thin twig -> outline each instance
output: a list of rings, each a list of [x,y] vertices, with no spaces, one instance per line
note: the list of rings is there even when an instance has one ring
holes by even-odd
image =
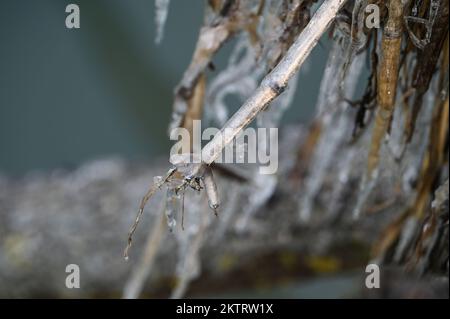
[[[152,185],[144,197],[142,198],[139,210],[135,219],[135,221],[130,229],[128,236],[128,242],[126,247],[124,251],[124,256],[125,260],[128,260],[128,252],[132,244],[132,239],[134,232],[135,232],[140,220],[141,215],[142,216],[145,206],[149,199],[153,196],[156,191],[160,189],[176,171],[176,169],[172,168],[167,173],[164,179]]]
[[[123,294],[123,298],[128,299],[133,299],[138,298],[144,286],[144,284],[153,266],[155,258],[160,247],[160,243],[166,229],[166,224],[164,212],[165,207],[162,203],[160,211],[156,217],[156,219],[152,225],[152,228],[148,235],[145,250],[142,258],[139,262],[135,270],[131,271],[131,276],[126,283]]]

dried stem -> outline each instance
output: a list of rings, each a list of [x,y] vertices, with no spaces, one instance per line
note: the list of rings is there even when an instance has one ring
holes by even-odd
[[[369,152],[367,177],[371,180],[374,171],[378,166],[381,143],[388,128],[394,110],[400,59],[400,52],[402,39],[403,25],[403,13],[404,5],[402,0],[391,0],[389,3],[389,17],[383,33],[382,46],[382,54],[378,79],[378,105],[379,105],[375,119],[375,122],[372,134],[372,140]]]
[[[294,76],[326,30],[330,24],[335,18],[337,13],[347,0],[325,0],[303,31],[297,38],[286,54],[276,67],[262,81],[258,89],[228,121],[221,130],[202,150],[202,159],[204,163],[209,165],[219,157],[222,151],[250,122],[254,120],[258,113],[265,109],[270,102],[284,91],[289,80]]]

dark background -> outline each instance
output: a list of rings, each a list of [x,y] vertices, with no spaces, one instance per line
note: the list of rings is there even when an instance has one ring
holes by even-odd
[[[163,41],[159,46],[155,45],[154,1],[150,0],[0,0],[0,174],[18,176],[33,170],[49,170],[57,167],[72,168],[87,160],[114,155],[134,160],[150,161],[154,157],[168,152],[170,146],[166,133],[172,105],[172,92],[190,61],[202,20],[204,0],[172,0]],[[314,51],[307,64],[302,68],[299,88],[293,105],[285,116],[284,122],[296,123],[306,121],[312,115],[327,52],[327,44],[322,43]],[[65,26],[65,8],[70,3],[79,4],[81,13],[81,29],[68,30]],[[234,41],[230,41],[213,61],[219,68],[225,64]]]

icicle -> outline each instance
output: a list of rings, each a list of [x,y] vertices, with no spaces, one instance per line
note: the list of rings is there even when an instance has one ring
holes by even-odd
[[[260,208],[261,208],[274,193],[277,182],[275,175],[267,175],[255,174],[253,183],[248,191],[249,193],[248,200],[242,210],[242,214],[238,220],[236,224],[236,230],[240,232],[245,231],[248,227],[251,216]]]
[[[334,113],[337,111],[337,107],[333,107],[339,99],[338,92],[338,87],[339,83],[336,79],[336,74],[339,74],[344,62],[344,51],[341,42],[346,40],[340,36],[335,36],[335,39],[332,45],[320,85],[320,88],[316,105],[316,111],[317,117],[320,117],[322,122],[326,126]]]
[[[206,94],[206,105],[208,106],[205,110],[205,116],[206,120],[215,122],[222,127],[228,119],[229,113],[225,101],[225,97],[233,94],[238,96],[241,102],[245,101],[258,85],[258,79],[252,73],[256,66],[255,53],[249,42],[248,36],[243,35],[236,44],[230,56],[228,63],[227,68],[217,75],[211,83]]]
[[[396,247],[393,259],[396,263],[400,263],[405,256],[407,249],[409,249],[413,239],[416,233],[416,231],[419,226],[419,221],[416,216],[410,216],[406,221],[403,227],[400,235],[399,242]]]
[[[246,205],[243,210],[243,214],[237,223],[236,227],[238,231],[242,231],[246,229],[251,217],[260,207],[266,203],[269,198],[273,195],[277,182],[277,176],[268,174],[263,175],[255,172],[252,188],[249,190],[250,194]],[[260,114],[257,118],[257,124],[258,128],[265,128],[269,129],[278,127],[281,120],[282,116],[292,103],[297,86],[298,75],[296,75],[289,83],[288,88],[278,99],[273,102],[271,108]],[[267,153],[269,144],[269,141],[274,140],[269,134],[275,134],[272,130],[267,134],[257,134],[259,151],[257,152]]]
[[[367,5],[367,0],[356,0],[354,6],[352,13],[352,17],[350,33],[350,40],[347,46],[346,53],[346,60],[344,66],[341,71],[340,74],[341,81],[339,89],[342,96],[345,97],[344,92],[344,87],[345,81],[349,67],[353,61],[358,52],[364,47],[367,41],[367,37],[364,32],[365,9]]]
[[[239,184],[233,184],[231,185],[227,185],[226,189],[230,190],[226,194],[226,198],[223,199],[223,202],[227,204],[222,207],[220,214],[220,221],[217,226],[213,234],[213,238],[214,242],[219,242],[224,236],[227,230],[230,226],[230,223],[234,215],[239,212],[240,195],[244,192],[244,187]]]
[[[428,148],[428,139],[433,109],[436,101],[436,89],[438,77],[437,74],[433,79],[429,90],[425,96],[424,103],[417,123],[416,130],[412,140],[405,150],[401,150],[404,154],[399,168],[397,164],[392,165],[397,162],[390,161],[390,157],[388,151],[388,143],[383,143],[380,151],[381,153],[379,167],[373,173],[372,179],[366,173],[361,184],[357,201],[353,213],[354,218],[358,218],[361,216],[368,199],[379,180],[381,173],[392,177],[398,172],[405,172],[402,177],[403,192],[407,194],[414,191],[414,185],[420,173],[422,166],[423,160]],[[391,145],[391,152],[400,153],[396,148],[402,148],[397,142]],[[392,131],[395,135],[396,130],[402,127],[392,127]],[[400,125],[395,119],[392,124]],[[386,138],[390,141],[391,136],[387,135]],[[401,250],[396,254],[401,257]]]
[[[406,149],[407,144],[404,137],[405,126],[407,115],[404,108],[400,106],[402,103],[402,94],[398,94],[396,101],[396,103],[400,107],[395,108],[392,121],[390,134],[388,136],[387,148],[392,156],[396,161],[400,161]]]
[[[430,261],[433,259],[439,259],[442,261],[447,262],[447,271],[448,269],[448,251],[442,250],[437,247],[443,243],[448,247],[448,200],[449,188],[448,179],[434,192],[434,199],[431,204],[431,210],[423,223],[418,225],[416,230],[420,230],[419,238],[415,237],[411,240],[417,245],[414,248],[414,252],[408,261],[420,275],[424,274],[430,266]],[[445,254],[440,258],[435,255],[437,254],[441,254]]]
[[[339,96],[339,80],[336,76],[337,72],[344,62],[341,45],[336,41],[330,53],[329,60],[321,83],[321,87],[319,95],[325,95],[318,100],[317,110],[321,116],[321,124],[328,129],[323,134],[314,152],[310,174],[306,181],[304,194],[301,198],[300,207],[300,221],[305,222],[309,221],[311,215],[313,203],[321,189],[329,167],[335,157],[335,154],[351,134],[350,132],[352,119],[346,111],[347,106],[346,103],[339,103],[341,100]],[[364,58],[365,54],[360,54],[355,59],[349,69],[349,73],[346,80],[346,92],[349,97],[353,96],[358,81],[363,68]],[[325,108],[334,105],[339,106],[328,110]],[[338,122],[334,125],[330,124],[332,120]]]
[[[190,65],[186,70],[180,82],[175,89],[175,98],[173,106],[172,118],[169,127],[169,132],[181,126],[191,97],[191,94],[196,85],[200,75],[205,72],[213,57],[222,46],[236,31],[236,25],[232,26],[232,17],[228,17],[223,19],[218,19],[219,23],[206,24],[200,29],[200,33],[197,41],[196,46]]]
[[[170,231],[172,232],[174,227],[176,226],[176,220],[177,210],[179,207],[179,203],[180,197],[175,191],[173,188],[168,188],[166,198],[166,211],[167,223]]]
[[[220,205],[220,201],[217,188],[211,168],[208,166],[205,170],[204,176],[203,177],[204,187],[208,198],[208,202],[209,206],[214,212],[217,216],[217,209],[218,209]]]
[[[410,142],[406,151],[402,162],[406,166],[402,168],[405,172],[403,180],[403,191],[406,193],[413,191],[412,185],[414,185],[417,178],[419,176],[423,160],[428,148],[428,139],[430,128],[430,124],[435,103],[438,76],[435,75],[429,90],[426,94],[423,102],[424,104],[417,120],[416,131],[411,142]]]
[[[228,118],[229,113],[225,102],[224,101],[225,97],[231,94],[236,95],[242,102],[246,100],[251,92],[255,90],[259,83],[262,76],[275,66],[273,65],[286,50],[288,45],[283,37],[287,29],[293,31],[284,23],[295,24],[294,17],[289,15],[285,2],[275,1],[269,1],[265,7],[264,18],[259,25],[259,34],[260,46],[255,46],[252,42],[249,35],[242,35],[235,47],[229,59],[227,68],[216,77],[211,84],[207,94],[206,104],[210,106],[206,109],[206,118],[217,122],[218,124],[223,125]],[[266,115],[261,115],[259,119],[273,117],[276,123],[290,104],[295,94],[295,90],[297,78],[290,80],[290,85],[291,89],[275,100],[272,107],[267,111]],[[260,5],[260,1],[246,1],[244,11],[252,11]],[[292,5],[292,10],[297,10],[301,2],[297,0]],[[287,21],[282,21],[281,16],[288,14]]]
[[[373,171],[372,175],[368,178],[365,174],[360,185],[360,187],[357,198],[357,201],[353,211],[352,215],[354,219],[358,219],[361,215],[365,204],[366,204],[367,200],[375,187],[378,181],[379,174],[379,170],[378,168]]]
[[[354,147],[347,150],[347,152],[339,162],[337,166],[337,170],[338,180],[334,183],[331,197],[330,204],[328,208],[326,219],[332,221],[336,219],[339,215],[341,207],[342,195],[344,191],[348,186],[349,181],[353,170],[355,166],[357,149],[357,147]]]
[[[269,20],[265,22],[262,38],[264,42],[263,46],[265,50],[262,54],[263,59],[258,62],[259,66],[255,68],[249,81],[255,84],[268,68],[272,67],[273,62],[282,52],[280,37],[284,30],[283,22],[278,18],[283,5],[278,1],[271,1],[267,7],[271,13],[278,13],[273,15],[269,15]],[[255,172],[253,183],[249,198],[247,204],[244,208],[244,213],[238,221],[236,226],[239,231],[246,229],[251,216],[270,198],[275,190],[277,179],[276,175],[262,175]],[[261,113],[257,118],[257,124],[258,128],[265,128],[269,129],[278,127],[284,113],[290,106],[294,98],[297,87],[298,75],[290,80],[287,90],[272,103],[271,108]],[[267,153],[267,148],[272,137],[267,134],[263,136],[258,133],[259,147],[259,152]],[[269,134],[275,134],[272,130]],[[244,62],[249,64],[250,60]]]
[[[191,212],[195,212],[195,214],[189,214],[189,220],[187,221],[185,231],[175,233],[178,245],[178,259],[176,267],[177,285],[171,294],[171,298],[176,299],[183,297],[187,289],[190,282],[200,274],[201,266],[200,257],[199,253],[205,239],[206,231],[210,223],[210,218],[209,209],[208,209],[200,204],[204,202],[202,198],[192,195],[186,203],[186,213]],[[202,206],[202,209],[197,209]]]
[[[155,0],[155,14],[156,30],[155,43],[158,44],[162,41],[164,33],[164,29],[168,14],[170,0]]]
[[[310,217],[314,198],[321,186],[326,167],[328,167],[331,155],[334,151],[335,140],[331,141],[326,138],[321,138],[314,153],[311,167],[310,168],[310,176],[306,179],[304,195],[301,197],[300,210],[300,219],[303,221],[308,221]],[[343,62],[343,55],[342,48],[338,41],[335,41],[331,50],[329,56],[321,83],[319,92],[319,96],[316,108],[322,123],[321,125],[327,126],[334,114],[335,109],[326,113],[326,107],[333,105],[338,101],[337,89],[338,87],[338,81],[336,81],[336,75]]]
[[[356,203],[352,215],[354,219],[358,219],[362,214],[366,204],[370,196],[374,190],[381,176],[380,171],[386,169],[385,176],[389,170],[393,180],[394,178],[395,172],[402,170],[398,167],[398,162],[404,154],[405,149],[404,140],[404,131],[405,115],[402,107],[397,107],[395,110],[392,121],[390,134],[386,134],[384,140],[386,141],[382,146],[380,150],[380,158],[386,157],[385,159],[380,161],[379,167],[373,171],[372,176],[367,176],[367,172],[365,171],[360,184]],[[396,101],[399,106],[402,102],[402,95],[398,94]],[[389,155],[391,158],[387,158]]]
[[[244,231],[248,227],[250,219],[255,212],[266,203],[269,198],[273,195],[277,182],[277,175],[261,174],[255,171],[253,183],[248,191],[250,193],[247,204],[244,206],[243,213],[236,225],[236,229],[239,231]],[[265,111],[257,117],[257,122],[258,128],[266,128],[268,129],[278,127],[284,113],[292,103],[296,91],[298,76],[296,76],[289,82],[288,90],[281,95],[271,106],[270,110]],[[259,134],[257,137],[259,141],[258,145],[259,149],[258,152],[267,153],[270,140],[274,140],[268,135],[275,133],[269,130],[269,134]]]

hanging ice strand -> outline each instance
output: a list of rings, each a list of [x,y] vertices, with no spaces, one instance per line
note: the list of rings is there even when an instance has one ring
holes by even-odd
[[[189,216],[184,231],[178,231],[174,233],[177,244],[177,254],[176,273],[177,281],[175,286],[171,293],[171,298],[177,299],[183,297],[191,281],[198,277],[201,271],[200,249],[204,244],[206,237],[206,233],[213,217],[210,211],[205,205],[204,198],[201,193],[193,192],[185,193],[188,199],[185,203],[185,208],[186,212]]]
[[[405,169],[409,167],[408,171],[412,171],[413,179],[417,180],[421,174],[422,164],[425,158],[430,145],[429,141],[433,123],[433,112],[436,106],[439,106],[438,99],[437,88],[439,80],[439,74],[436,74],[433,78],[430,88],[426,94],[422,108],[418,120],[413,139],[406,152],[404,161]],[[405,258],[413,240],[415,239],[416,232],[422,221],[420,217],[415,214],[411,214],[406,220],[400,233],[398,243],[392,258],[396,262],[400,262]],[[420,196],[419,189],[415,188],[405,190],[415,196]],[[411,181],[407,183],[410,188]]]
[[[289,82],[287,90],[280,95],[272,104],[271,108],[261,113],[257,118],[258,128],[266,128],[258,132],[258,154],[267,154],[272,150],[278,148],[278,145],[274,145],[274,142],[278,141],[278,131],[272,129],[278,127],[281,120],[282,116],[292,103],[297,87],[298,73]],[[276,174],[262,174],[255,171],[252,181],[253,190],[248,197],[248,201],[243,210],[243,213],[236,228],[241,231],[247,227],[251,216],[262,206],[268,201],[275,191],[278,179]],[[260,170],[263,169],[260,165]]]
[[[166,197],[166,210],[167,224],[170,231],[172,232],[174,228],[176,225],[176,217],[180,202],[180,195],[176,193],[175,189],[173,188],[168,187]]]
[[[346,64],[346,58],[345,54],[347,47],[351,44],[348,38],[344,37],[338,30],[334,37],[333,45],[330,52],[319,90],[319,96],[316,108],[318,125],[324,129],[314,152],[313,157],[311,162],[310,173],[306,180],[304,193],[300,200],[299,217],[301,222],[309,222],[312,213],[314,201],[322,188],[324,182],[329,168],[340,149],[348,140],[351,135],[352,120],[351,115],[347,112],[348,108],[348,104],[341,99],[340,92],[340,88],[343,89],[347,97],[351,98],[355,91],[356,86],[363,68],[364,58],[364,54],[358,55],[349,65],[349,69],[346,76],[344,86],[340,85],[340,77],[336,75],[341,73]]]
[[[155,18],[156,30],[155,43],[158,44],[162,41],[164,34],[164,29],[168,14],[170,0],[155,0]]]
[[[242,104],[257,87],[261,71],[255,71],[255,66],[256,58],[254,50],[249,43],[249,39],[246,34],[242,34],[235,46],[230,56],[228,63],[227,68],[218,74],[211,82],[207,91],[206,98],[205,118],[208,123],[213,122],[223,127],[229,117],[229,111],[225,99],[228,95],[236,95]]]
[[[331,121],[333,110],[325,111],[327,105],[334,105],[338,97],[338,82],[335,77],[343,63],[344,52],[339,40],[336,38],[331,49],[321,83],[319,92],[320,92],[316,108],[317,109],[319,125],[326,127],[329,121]],[[311,162],[310,175],[306,180],[304,193],[300,198],[300,207],[299,212],[300,220],[304,221],[308,221],[311,214],[312,199],[318,191],[321,185],[323,177],[321,176],[328,165],[328,152],[324,153],[322,152],[334,149],[329,147],[333,145],[323,145],[326,140],[322,137],[316,147],[315,153]]]

